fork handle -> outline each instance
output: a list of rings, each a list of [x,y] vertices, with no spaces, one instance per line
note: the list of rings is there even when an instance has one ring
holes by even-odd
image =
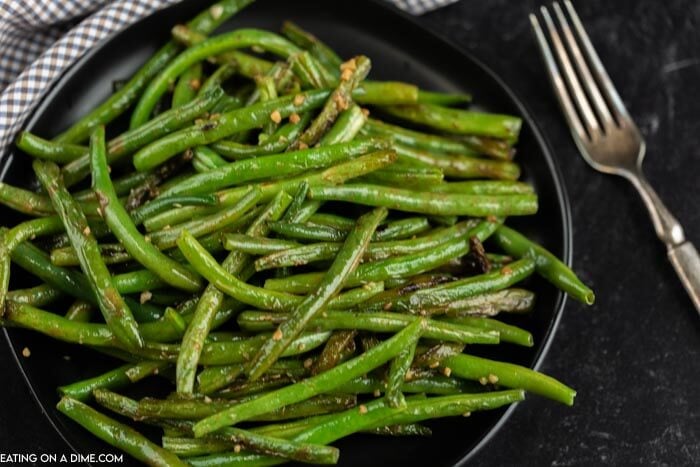
[[[638,190],[649,212],[656,231],[659,238],[666,244],[668,251],[667,255],[696,309],[700,314],[700,256],[692,243],[686,241],[682,226],[666,207],[643,175],[640,167],[630,179]]]
[[[689,242],[685,242],[678,246],[668,248],[668,256],[682,283],[697,310],[700,314],[700,256],[694,246]]]

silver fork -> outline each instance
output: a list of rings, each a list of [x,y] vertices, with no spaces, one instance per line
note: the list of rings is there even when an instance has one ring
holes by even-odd
[[[646,146],[641,134],[628,112],[593,47],[573,6],[569,0],[563,0],[567,15],[557,1],[551,5],[558,24],[558,29],[547,8],[542,5],[540,12],[549,35],[550,47],[536,14],[530,14],[530,20],[534,34],[538,43],[554,89],[577,146],[584,159],[595,169],[601,172],[623,176],[635,186],[648,210],[658,236],[666,244],[668,256],[696,309],[700,314],[700,258],[694,246],[686,240],[682,227],[664,205],[643,174],[642,165]]]

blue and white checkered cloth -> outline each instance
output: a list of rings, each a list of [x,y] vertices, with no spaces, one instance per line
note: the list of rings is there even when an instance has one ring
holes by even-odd
[[[95,44],[106,37],[119,31],[156,10],[178,2],[178,0],[0,0],[0,155],[4,152],[6,145],[10,143],[30,113],[54,81],[81,56]],[[388,0],[405,11],[417,15],[457,1],[453,0]],[[77,19],[85,18],[76,25]]]

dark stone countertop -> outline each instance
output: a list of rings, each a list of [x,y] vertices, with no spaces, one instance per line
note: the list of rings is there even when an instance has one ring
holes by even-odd
[[[589,168],[578,154],[551,89],[530,30],[527,14],[537,8],[540,1],[465,1],[425,16],[425,23],[479,57],[505,80],[528,106],[554,150],[564,176],[572,208],[574,231],[574,268],[596,290],[597,304],[590,310],[570,301],[542,370],[567,382],[579,391],[574,408],[566,408],[535,397],[520,405],[499,433],[474,460],[474,465],[698,465],[700,458],[700,320],[665,257],[664,248],[656,238],[644,207],[632,186],[620,178],[601,175]],[[691,1],[589,1],[577,3],[580,16],[609,73],[647,141],[646,174],[668,207],[685,226],[687,238],[700,245],[700,211],[698,207],[700,164],[700,53],[700,3]]]
[[[700,321],[656,239],[645,209],[632,187],[621,179],[597,174],[579,158],[552,93],[531,35],[526,15],[538,6],[539,1],[464,0],[454,5],[424,16],[422,22],[482,59],[502,77],[531,110],[559,160],[572,204],[574,231],[574,268],[597,291],[597,304],[589,310],[570,301],[542,370],[565,381],[579,391],[575,407],[568,408],[534,397],[519,406],[504,427],[473,460],[472,465],[489,466],[518,465],[698,465],[700,459]],[[667,205],[683,223],[688,238],[700,246],[700,215],[697,199],[700,194],[700,52],[700,2],[688,0],[600,1],[578,1],[579,12],[605,65],[646,138],[649,152],[644,171]],[[40,414],[7,353],[0,354],[4,400],[0,407],[0,438],[9,442],[2,447],[3,452],[64,452],[63,444],[53,430],[42,430],[35,424]]]

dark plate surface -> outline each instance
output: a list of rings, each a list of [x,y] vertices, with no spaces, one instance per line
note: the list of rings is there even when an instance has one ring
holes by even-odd
[[[320,36],[344,56],[362,53],[373,59],[373,79],[398,79],[415,83],[428,89],[472,91],[479,108],[523,116],[523,129],[518,147],[518,160],[523,167],[523,178],[534,184],[540,197],[540,209],[538,215],[508,221],[569,263],[571,256],[571,229],[568,203],[559,173],[548,148],[536,126],[521,103],[498,78],[474,58],[425,30],[408,17],[382,4],[367,0],[326,2],[315,0],[288,2],[281,0],[261,0],[229,22],[226,28],[251,27],[277,29],[284,19],[291,19]],[[113,81],[127,77],[167,38],[172,25],[185,21],[199,10],[202,2],[187,0],[143,20],[97,47],[81,60],[56,84],[29,121],[27,128],[41,135],[53,135],[103,100],[111,91]],[[430,422],[434,432],[433,438],[391,439],[360,435],[335,443],[341,450],[341,465],[454,465],[466,460],[504,423],[508,411],[501,410],[459,418]],[[57,386],[97,374],[116,365],[110,359],[27,332],[11,330],[6,332],[8,342],[16,355],[26,346],[32,350],[32,359],[17,358],[19,369],[47,415],[46,426],[53,425],[75,451],[82,453],[105,452],[108,448],[55,411]],[[472,352],[533,367],[538,366],[549,345],[564,305],[564,296],[538,278],[533,278],[527,286],[538,293],[538,303],[532,315],[512,320],[533,333],[536,345],[528,350],[504,344],[492,349],[472,348]],[[25,185],[31,181],[31,168],[24,157],[11,151],[0,165],[0,178],[12,184]],[[15,267],[11,286],[15,288],[33,285]],[[5,225],[15,224],[20,218],[8,210],[0,210],[0,218]]]

